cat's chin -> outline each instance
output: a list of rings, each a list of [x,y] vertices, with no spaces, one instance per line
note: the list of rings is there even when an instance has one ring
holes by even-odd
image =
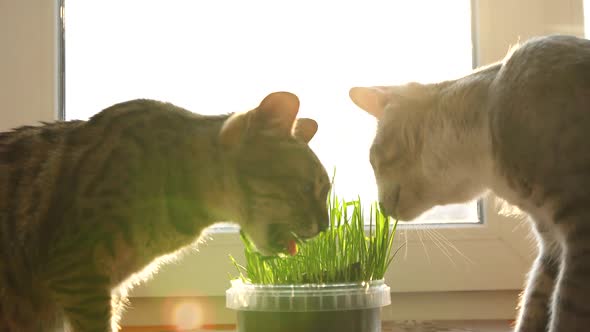
[[[270,257],[275,256],[279,256],[287,254],[288,250],[286,246],[283,246],[279,244],[275,244],[271,243],[268,239],[262,239],[258,238],[258,240],[254,237],[248,236],[256,251],[261,255]]]
[[[259,254],[263,256],[270,257],[279,256],[283,256],[287,255],[286,250],[286,249],[273,248],[269,247],[260,247],[256,246],[256,249]]]
[[[402,221],[410,222],[418,218],[425,212],[435,205],[427,196],[422,193],[417,195],[414,191],[403,190],[402,187],[396,194],[389,197],[390,199],[384,207],[386,211],[393,211],[387,214],[395,219]]]
[[[411,222],[420,217],[423,213],[427,211],[428,209],[421,206],[411,206],[406,208],[403,206],[399,206],[398,204],[395,216],[392,215],[393,218],[398,220],[407,222]]]

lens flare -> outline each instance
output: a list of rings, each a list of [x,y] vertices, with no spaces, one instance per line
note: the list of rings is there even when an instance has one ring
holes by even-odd
[[[202,309],[199,303],[191,301],[192,302],[182,302],[176,305],[173,311],[173,316],[174,322],[177,328],[182,331],[195,329],[201,326],[203,322],[202,319],[203,314]]]

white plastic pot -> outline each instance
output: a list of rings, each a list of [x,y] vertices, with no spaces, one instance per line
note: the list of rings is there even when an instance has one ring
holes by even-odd
[[[314,332],[334,331],[343,332],[381,332],[381,308],[390,304],[390,287],[385,284],[383,280],[359,283],[346,283],[314,285],[253,285],[234,280],[231,288],[226,291],[226,307],[238,311],[238,332],[293,332],[297,331]]]

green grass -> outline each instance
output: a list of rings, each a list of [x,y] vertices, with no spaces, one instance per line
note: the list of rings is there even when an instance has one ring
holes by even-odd
[[[241,265],[230,255],[231,260],[238,271],[238,276],[242,281],[254,284],[317,284],[347,282],[361,282],[382,279],[398,250],[393,251],[393,242],[398,221],[393,221],[381,213],[376,203],[371,204],[369,219],[369,231],[367,236],[365,229],[363,208],[360,198],[350,201],[341,200],[332,192],[328,198],[328,206],[330,218],[330,228],[311,240],[299,244],[299,251],[297,255],[290,257],[266,257],[257,253],[254,246],[246,237],[242,236],[245,247],[246,266]]]

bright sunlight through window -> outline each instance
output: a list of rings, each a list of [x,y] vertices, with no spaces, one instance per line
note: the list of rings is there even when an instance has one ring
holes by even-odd
[[[67,1],[65,11],[66,55],[66,119],[84,119],[115,103],[136,98],[147,98],[168,101],[197,113],[214,114],[247,110],[254,107],[270,92],[284,90],[297,94],[301,101],[300,115],[317,119],[320,130],[310,144],[330,173],[336,167],[336,185],[338,194],[350,199],[359,196],[367,203],[376,200],[376,186],[368,157],[369,146],[375,131],[375,120],[359,109],[348,99],[348,88],[360,85],[386,85],[415,81],[429,82],[459,77],[469,72],[472,66],[471,20],[470,1],[313,1],[231,0],[209,1],[174,0],[163,1],[141,0],[105,0],[101,1]],[[476,201],[468,204],[434,208],[421,217],[422,222],[474,222],[478,221]]]

